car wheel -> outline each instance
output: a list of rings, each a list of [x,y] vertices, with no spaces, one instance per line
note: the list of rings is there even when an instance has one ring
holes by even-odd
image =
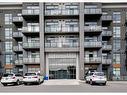
[[[27,85],[27,83],[24,83],[24,85]]]
[[[38,81],[38,85],[40,85],[40,78]]]
[[[3,86],[7,86],[7,84],[5,83],[3,83]]]
[[[93,83],[91,79],[90,81],[90,85],[93,85]]]
[[[88,81],[85,82],[88,83]]]
[[[105,83],[102,84],[105,85],[106,85],[106,81]]]

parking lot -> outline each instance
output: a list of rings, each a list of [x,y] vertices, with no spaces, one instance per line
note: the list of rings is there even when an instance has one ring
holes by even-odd
[[[43,83],[39,85],[22,85],[24,84],[17,86],[11,86],[13,85],[6,86],[4,87],[1,83],[0,86],[0,92],[127,92],[127,81],[108,81],[107,85],[106,86],[98,85],[92,85],[92,86],[88,84],[87,84],[83,81],[78,81],[78,85],[77,83],[74,83],[74,85],[72,80],[72,85],[70,82],[69,80],[69,82],[71,84],[67,84],[65,85],[65,81],[63,85],[61,84],[56,84],[55,86],[55,81],[53,86],[53,84],[49,85],[51,84],[48,85],[44,83]],[[68,81],[66,82],[67,83]]]

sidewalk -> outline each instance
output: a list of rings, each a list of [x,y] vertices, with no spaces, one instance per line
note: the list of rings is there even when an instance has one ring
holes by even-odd
[[[43,84],[44,85],[79,85],[79,81],[78,80],[74,80],[62,79],[61,80],[59,79],[57,80],[45,80]]]

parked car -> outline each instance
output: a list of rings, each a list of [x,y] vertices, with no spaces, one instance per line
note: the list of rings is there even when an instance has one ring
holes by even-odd
[[[35,83],[39,84],[44,81],[44,77],[41,75],[39,74],[41,73],[25,73],[24,78],[23,76],[23,81],[24,85],[26,85],[30,83]]]
[[[1,81],[1,83],[5,86],[7,86],[9,84],[20,85],[18,84],[22,83],[23,78],[21,74],[17,74],[11,73],[12,74],[6,73],[4,74],[3,75]]]
[[[86,83],[90,83],[92,85],[96,83],[97,84],[101,84],[106,85],[107,79],[103,72],[90,72],[92,73],[88,73],[88,75],[86,77]]]

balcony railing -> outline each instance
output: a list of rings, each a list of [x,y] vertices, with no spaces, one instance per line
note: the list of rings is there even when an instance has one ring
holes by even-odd
[[[57,43],[45,43],[45,47],[48,48],[75,48],[79,46],[79,43],[78,42],[72,43],[67,43],[69,42],[64,43],[60,43],[56,42]]]
[[[94,9],[84,9],[84,13],[87,14],[102,14],[102,10],[100,8],[96,8]]]
[[[50,15],[78,15],[79,14],[79,10],[77,9],[71,10],[67,9],[65,10],[61,9],[63,10],[45,10],[45,15],[49,16]]]
[[[39,15],[39,9],[34,10],[36,9],[25,9],[27,10],[22,10],[22,14],[25,15]]]
[[[39,27],[31,27],[31,29],[27,27],[23,27],[22,30],[22,32],[27,33],[39,33]]]
[[[15,65],[23,65],[23,59],[18,59],[16,60],[15,61]]]
[[[13,32],[13,37],[23,37],[23,36],[22,32]]]
[[[84,47],[92,47],[90,48],[95,47],[102,47],[102,42],[97,41],[93,42],[95,41],[91,42],[84,42]]]
[[[22,51],[22,49],[23,51],[22,46],[13,46],[13,50],[16,51]]]
[[[23,58],[23,63],[40,63],[40,58]]]
[[[58,26],[56,27],[47,27],[45,28],[45,32],[79,32],[79,27],[77,26],[72,27],[64,26]]]
[[[112,60],[110,59],[103,59],[102,57],[102,64],[111,64],[112,62]]]
[[[112,50],[112,45],[103,45],[102,49],[105,50]]]
[[[103,30],[102,35],[103,36],[112,36],[112,31],[108,30]]]
[[[22,22],[23,20],[23,18],[21,17],[13,17],[13,22]]]
[[[110,21],[112,20],[112,16],[108,15],[102,15],[102,20],[107,21],[111,20]]]
[[[85,63],[101,63],[101,57],[94,57],[92,58],[85,58]]]
[[[25,43],[24,41],[23,46],[23,48],[40,48],[40,43],[38,42],[31,42],[33,43],[29,42]]]
[[[85,32],[95,32],[102,31],[102,27],[100,26],[85,26],[84,28]]]

